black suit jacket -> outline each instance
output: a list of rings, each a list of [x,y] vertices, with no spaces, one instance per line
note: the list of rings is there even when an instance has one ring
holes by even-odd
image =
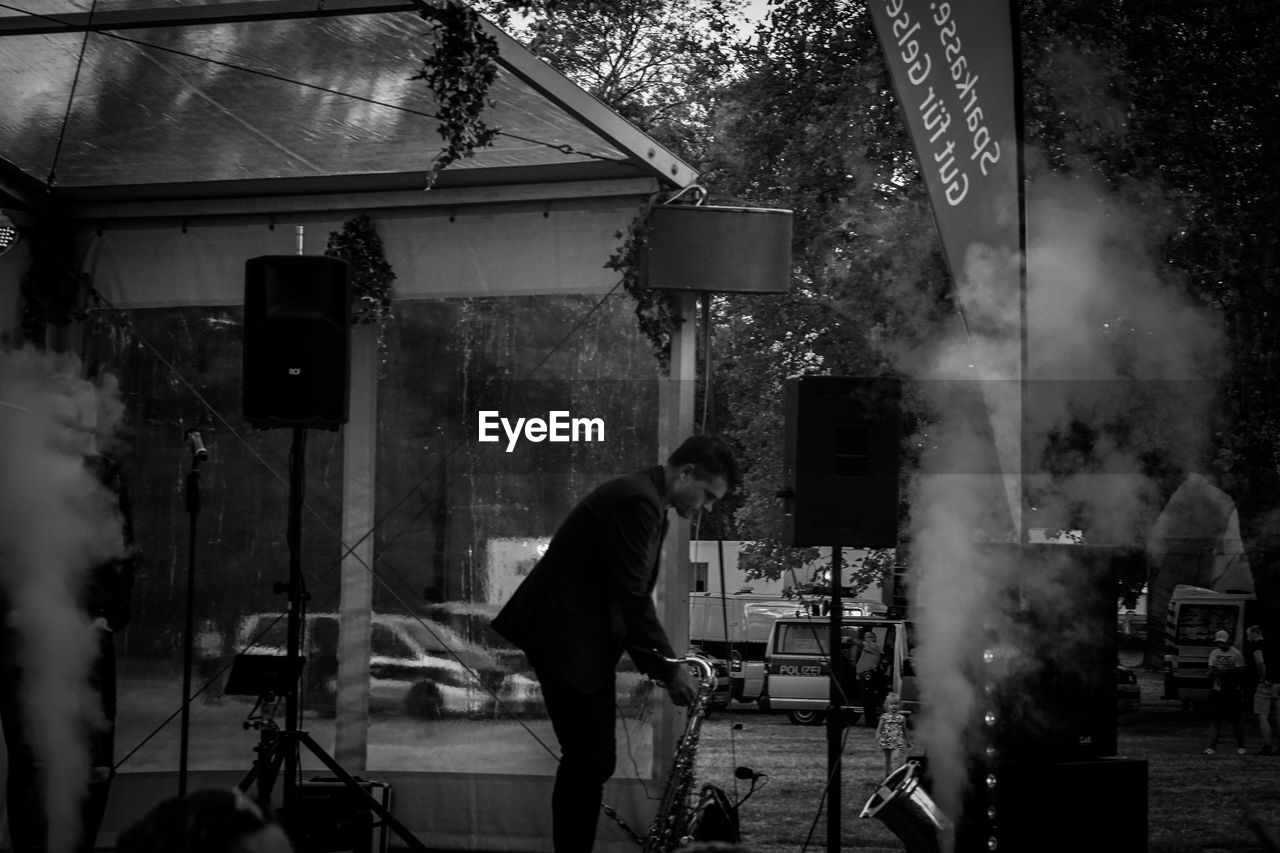
[[[524,651],[536,669],[551,671],[585,694],[596,690],[611,680],[622,651],[630,647],[653,650],[668,658],[676,656],[661,625],[651,596],[656,583],[661,544],[666,531],[664,468],[657,466],[600,485],[575,507],[556,531],[545,553],[492,622],[495,629]],[[674,667],[648,655],[632,654],[638,669],[656,678],[667,679]]]

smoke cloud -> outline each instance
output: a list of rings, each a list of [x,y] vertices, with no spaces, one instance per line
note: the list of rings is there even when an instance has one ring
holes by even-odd
[[[1013,259],[973,251],[961,284],[965,331],[910,360],[916,379],[974,380],[919,383],[934,420],[918,441],[925,451],[910,494],[914,608],[919,619],[916,658],[925,709],[916,740],[927,751],[939,806],[958,815],[974,761],[987,747],[983,720],[998,695],[1017,695],[1016,684],[1046,669],[1067,671],[1087,637],[1060,636],[1047,645],[1026,636],[1017,612],[1029,598],[1055,602],[1070,613],[1063,567],[1044,566],[1031,578],[1009,547],[1001,554],[984,542],[1018,542],[1023,490],[1029,497],[1027,528],[1079,527],[1090,544],[1139,545],[1158,512],[1156,484],[1142,474],[1152,459],[1193,471],[1207,444],[1207,416],[1224,356],[1218,318],[1192,302],[1159,259],[1158,249],[1168,232],[1155,214],[1165,205],[1132,203],[1088,181],[1043,176],[1028,189],[1028,382],[1022,385],[1017,293],[1005,292]],[[1021,724],[1034,725],[1045,709],[1010,708]],[[1032,658],[1032,649],[1054,653],[1054,660]],[[994,459],[998,467],[988,472],[975,460]]]
[[[44,763],[43,791],[49,824],[49,850],[54,853],[72,850],[80,825],[80,800],[89,780],[88,725],[103,725],[102,709],[88,686],[88,674],[96,648],[95,632],[80,604],[87,573],[93,565],[123,554],[122,532],[113,496],[85,465],[85,456],[100,451],[124,413],[113,379],[94,384],[81,378],[77,359],[21,350],[0,353],[0,603],[7,599],[10,612],[1,615],[21,638],[19,653],[26,680],[24,702],[33,747]]]

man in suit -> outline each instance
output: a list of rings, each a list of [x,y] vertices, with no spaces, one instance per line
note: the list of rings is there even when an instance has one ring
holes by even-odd
[[[668,508],[687,520],[712,507],[737,481],[737,464],[730,446],[718,436],[702,435],[686,439],[664,463],[608,482],[594,490],[573,509],[555,533],[546,552],[493,621],[493,627],[525,652],[539,679],[548,713],[562,751],[552,796],[553,837],[555,853],[581,853],[592,850],[604,786],[614,772],[616,758],[614,669],[625,648],[640,670],[664,685],[675,704],[688,705],[696,698],[698,685],[686,666],[663,661],[676,655],[657,615],[652,595],[657,579],[660,550],[666,531]]]

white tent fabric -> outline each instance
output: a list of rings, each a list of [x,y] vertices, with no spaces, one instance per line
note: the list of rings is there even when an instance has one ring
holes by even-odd
[[[1153,527],[1148,547],[1154,572],[1170,580],[1166,585],[1187,584],[1220,591],[1233,590],[1253,592],[1253,581],[1240,533],[1238,513],[1231,498],[1199,474],[1191,474],[1170,498]]]
[[[604,266],[639,211],[643,196],[581,199],[501,207],[376,211],[372,217],[395,277],[393,296],[402,299],[608,292],[617,282],[617,273]],[[253,221],[183,223],[178,221],[142,226],[127,223],[93,232],[84,265],[98,291],[116,308],[240,305],[243,301],[244,261],[256,256],[296,254],[296,227],[303,227],[304,254],[322,254],[329,234],[342,229],[342,220],[329,214],[283,219],[257,218]]]

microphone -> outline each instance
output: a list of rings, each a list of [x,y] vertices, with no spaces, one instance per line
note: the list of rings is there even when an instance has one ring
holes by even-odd
[[[767,774],[755,771],[749,767],[743,766],[738,766],[734,772],[734,777],[740,780],[755,781],[761,778],[767,776]]]
[[[208,452],[202,441],[200,431],[193,429],[189,429],[186,433],[186,440],[196,462],[207,460],[208,456]]]

